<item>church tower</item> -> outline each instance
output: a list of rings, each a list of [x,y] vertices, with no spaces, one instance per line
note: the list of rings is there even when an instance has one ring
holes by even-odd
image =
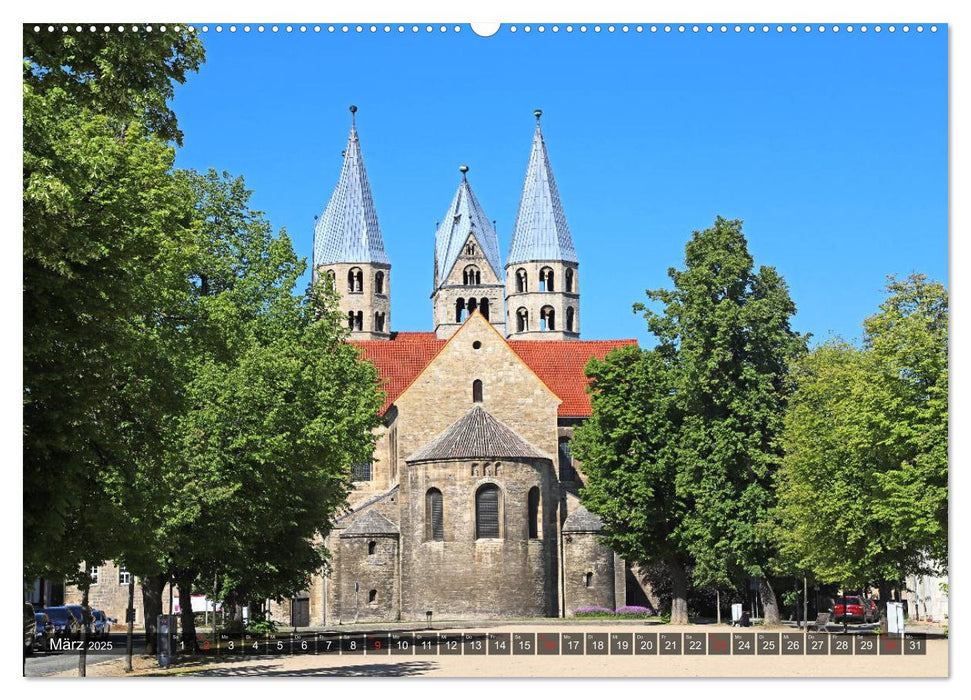
[[[578,261],[554,179],[540,125],[541,110],[535,110],[536,124],[533,143],[505,270],[506,290],[506,319],[509,338],[519,340],[575,340],[579,338],[579,308]]]
[[[314,236],[313,265],[314,280],[325,277],[340,294],[340,308],[351,331],[351,338],[361,340],[390,338],[390,262],[385,251],[372,196],[361,152],[355,121],[357,107],[351,105],[351,128],[339,180],[323,214],[316,224]]]
[[[467,178],[468,166],[460,167],[462,179],[449,208],[439,225],[436,234],[434,264],[433,321],[437,338],[450,338],[472,312],[478,311],[505,336],[503,302],[503,286],[497,234],[471,189]]]

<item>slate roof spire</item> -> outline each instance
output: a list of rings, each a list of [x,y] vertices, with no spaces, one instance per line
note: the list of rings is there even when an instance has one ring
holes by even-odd
[[[459,256],[470,234],[474,234],[484,256],[491,267],[497,279],[502,279],[500,255],[497,234],[473,192],[467,178],[468,167],[464,165],[460,167],[462,178],[448,210],[438,226],[436,233],[435,254],[436,274],[435,283],[437,288],[447,279]]]
[[[322,215],[315,226],[314,239],[314,269],[321,265],[345,262],[350,263],[390,263],[385,250],[360,147],[355,119],[357,108],[353,104],[350,108],[351,116],[351,127],[347,145],[343,155],[343,165],[338,182]]]
[[[540,124],[541,110],[534,111],[536,122],[533,143],[510,247],[507,264],[544,260],[552,260],[579,263],[576,254],[555,182]]]

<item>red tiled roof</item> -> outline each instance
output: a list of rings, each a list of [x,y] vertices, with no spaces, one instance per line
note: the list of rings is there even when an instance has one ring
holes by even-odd
[[[560,416],[583,417],[591,415],[591,406],[586,389],[588,382],[583,369],[592,356],[602,360],[612,349],[637,343],[634,339],[601,341],[507,341],[509,345],[532,370],[562,401],[557,411]],[[373,362],[381,374],[386,398],[382,411],[386,410],[414,380],[446,344],[447,340],[438,339],[434,332],[401,332],[392,334],[391,340],[351,341],[362,350],[363,356]]]

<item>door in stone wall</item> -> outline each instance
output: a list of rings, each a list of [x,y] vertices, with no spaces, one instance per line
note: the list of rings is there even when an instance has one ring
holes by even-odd
[[[293,614],[292,623],[294,627],[309,627],[310,623],[310,614],[309,597],[293,598]]]

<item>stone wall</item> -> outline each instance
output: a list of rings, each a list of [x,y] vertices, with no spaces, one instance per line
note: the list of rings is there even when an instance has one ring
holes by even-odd
[[[129,587],[126,583],[120,583],[120,567],[110,560],[98,568],[98,582],[89,588],[89,606],[93,609],[104,610],[108,616],[119,620],[114,629],[125,626]],[[144,616],[143,599],[140,581],[136,576],[134,596],[135,628],[144,628]],[[81,604],[83,591],[72,585],[65,585],[64,604]],[[163,590],[162,601],[162,614],[169,614],[169,587],[167,583]]]
[[[618,605],[624,605],[626,601],[622,599],[618,604],[614,588],[619,584],[615,578],[615,556],[613,551],[599,542],[595,533],[564,532],[563,554],[565,570],[564,590],[566,614],[570,617],[578,607],[597,606],[613,609]]]
[[[394,621],[398,619],[399,586],[398,535],[341,535],[341,567],[339,589],[343,622],[355,622]]]
[[[557,491],[551,461],[543,459],[434,462],[407,465],[407,484],[402,487],[402,620],[424,620],[430,611],[433,620],[555,616],[557,612],[556,577],[557,556],[556,521]],[[501,490],[500,513],[501,530],[499,539],[475,539],[475,493],[482,484],[497,484]],[[443,493],[444,541],[432,541],[426,536],[425,493],[434,486]],[[528,538],[528,491],[537,486],[541,492],[540,538]]]
[[[318,267],[318,274],[322,280],[332,273],[336,290],[340,295],[339,307],[346,322],[348,311],[361,311],[363,315],[362,330],[352,332],[352,338],[361,340],[389,338],[391,329],[390,298],[390,265],[378,263],[337,263]],[[362,272],[362,292],[349,292],[348,273],[353,268],[360,268]],[[375,278],[380,271],[384,276],[382,294],[376,291]],[[383,330],[379,331],[375,326],[375,313],[384,314]]]
[[[556,261],[535,261],[506,265],[506,325],[508,338],[518,340],[572,340],[580,338],[580,315],[578,265]],[[553,270],[553,291],[540,291],[540,272],[544,267]],[[541,330],[541,312],[544,307],[551,307],[554,311],[553,330]],[[527,330],[519,331],[517,313],[521,307],[528,312]],[[519,269],[526,272],[526,288],[524,292],[518,291],[517,276]],[[573,276],[572,292],[565,291],[566,269],[572,270]],[[567,330],[568,309],[572,309],[573,317],[572,331]]]

